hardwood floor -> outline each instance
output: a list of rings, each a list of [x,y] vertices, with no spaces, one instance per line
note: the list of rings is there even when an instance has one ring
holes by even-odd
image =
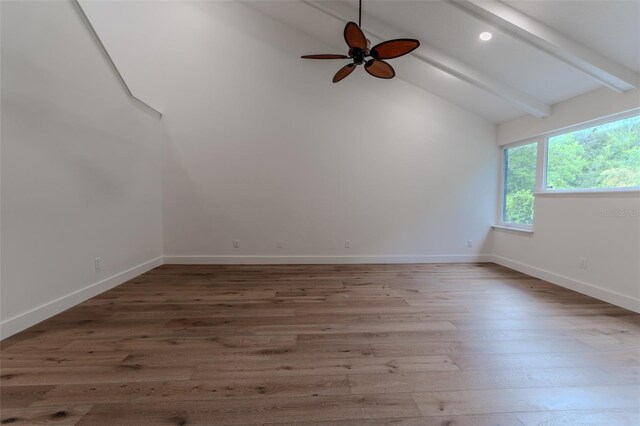
[[[306,424],[499,425],[640,425],[640,315],[492,264],[421,265],[162,266],[1,342],[1,424],[121,425]]]

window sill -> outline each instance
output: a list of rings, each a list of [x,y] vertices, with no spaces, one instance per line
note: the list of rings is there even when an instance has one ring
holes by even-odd
[[[521,228],[507,226],[499,225],[491,225],[492,229],[504,230],[518,232],[528,234],[533,234],[535,230],[531,229]]]
[[[535,192],[534,197],[609,197],[631,196],[634,197],[640,195],[640,189],[635,187],[631,188],[601,189],[575,190],[551,190]]]

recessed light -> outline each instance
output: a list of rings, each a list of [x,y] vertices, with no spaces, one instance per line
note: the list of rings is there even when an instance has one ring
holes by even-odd
[[[488,41],[492,38],[492,34],[489,32],[482,32],[479,36],[480,40],[484,41]]]

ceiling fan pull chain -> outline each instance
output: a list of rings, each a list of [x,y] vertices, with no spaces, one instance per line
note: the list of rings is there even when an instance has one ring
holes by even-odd
[[[361,29],[362,26],[361,24],[362,12],[362,0],[359,0],[359,21],[358,25]]]

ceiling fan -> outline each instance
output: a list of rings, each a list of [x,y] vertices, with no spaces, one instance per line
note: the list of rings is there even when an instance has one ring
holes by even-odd
[[[378,78],[386,79],[390,79],[395,76],[395,72],[392,66],[384,60],[396,58],[409,53],[420,46],[420,42],[415,39],[403,38],[386,41],[378,44],[372,48],[369,48],[370,43],[361,30],[362,0],[359,0],[359,23],[352,22],[348,22],[344,29],[344,38],[349,48],[348,55],[334,54],[323,54],[305,55],[301,57],[304,59],[351,59],[353,62],[346,65],[339,70],[333,77],[333,83],[337,83],[349,75],[355,70],[357,66],[364,64],[365,70],[371,75]]]

